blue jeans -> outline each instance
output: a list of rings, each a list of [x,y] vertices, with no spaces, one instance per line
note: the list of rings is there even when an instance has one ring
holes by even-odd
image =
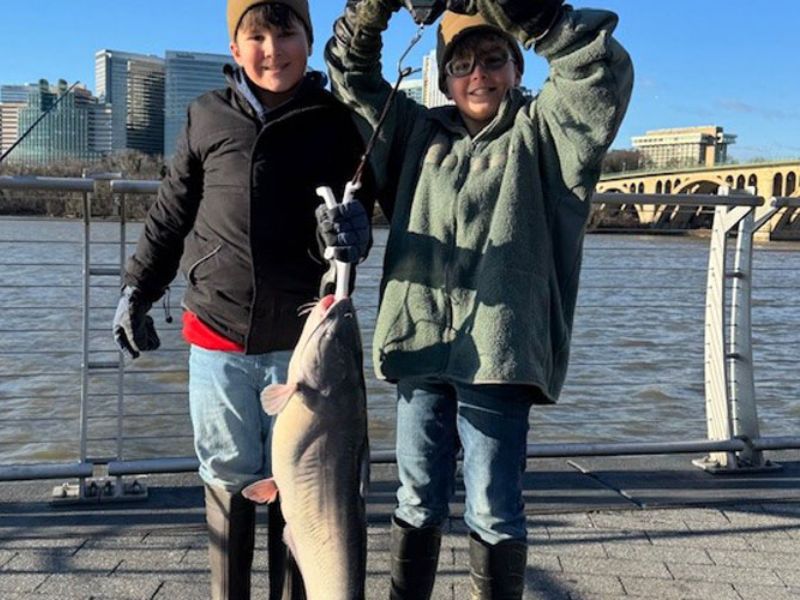
[[[400,483],[396,517],[415,527],[441,525],[449,515],[449,501],[454,491],[457,453],[460,444],[464,451],[463,476],[466,493],[465,521],[468,527],[488,544],[495,544],[506,539],[524,539],[526,535],[522,482],[526,461],[527,434],[529,429],[530,388],[516,385],[471,385],[434,379],[404,379],[398,383],[397,456]]]
[[[234,494],[247,485],[270,474],[270,445],[271,419],[262,409],[260,394],[267,385],[274,383],[285,383],[291,351],[281,351],[256,355],[208,350],[192,345],[189,362],[189,393],[190,413],[193,427],[195,451],[200,462],[199,475],[206,484],[223,488]]]

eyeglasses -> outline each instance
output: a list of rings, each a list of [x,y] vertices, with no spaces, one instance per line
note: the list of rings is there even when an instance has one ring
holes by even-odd
[[[480,64],[481,68],[486,71],[493,72],[500,70],[510,61],[515,62],[512,56],[507,52],[491,52],[480,56],[473,54],[466,56],[451,59],[445,66],[445,70],[446,74],[455,78],[461,78],[466,77],[472,74],[477,64]]]

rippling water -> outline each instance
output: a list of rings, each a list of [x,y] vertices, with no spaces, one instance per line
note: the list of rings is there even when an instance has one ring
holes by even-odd
[[[706,437],[703,370],[705,283],[708,240],[689,237],[594,235],[587,239],[567,383],[558,406],[533,408],[530,441],[665,441]],[[0,464],[73,460],[79,457],[81,374],[82,224],[68,221],[5,219],[0,226]],[[117,398],[117,370],[89,377],[86,416],[89,458],[142,458],[192,455],[186,391],[186,348],[179,335],[178,321],[166,325],[161,306],[152,310],[164,347],[130,364],[123,381],[124,400]],[[796,300],[800,291],[800,245],[773,243],[757,247],[754,258],[753,337],[761,435],[797,435],[800,431],[800,385],[793,351],[800,343],[800,312]],[[115,277],[92,276],[89,348],[92,362],[117,360],[109,329],[120,284]],[[375,247],[368,261],[360,267],[356,297],[368,356],[376,310],[380,263],[387,231],[377,230]],[[393,443],[394,387],[375,380],[367,363],[371,441],[374,448],[390,448]],[[92,225],[92,263],[118,265],[117,224]],[[173,311],[179,312],[180,285],[172,293]],[[120,449],[115,440],[120,427],[126,440]],[[135,241],[139,226],[130,226],[127,238]]]

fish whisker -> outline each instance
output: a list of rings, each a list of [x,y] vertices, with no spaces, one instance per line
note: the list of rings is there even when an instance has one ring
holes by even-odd
[[[318,299],[315,301],[303,304],[298,307],[297,312],[298,316],[304,316],[310,313],[319,301]]]

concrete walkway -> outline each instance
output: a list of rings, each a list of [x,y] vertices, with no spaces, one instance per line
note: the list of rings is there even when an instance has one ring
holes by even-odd
[[[783,465],[783,470],[763,474],[711,476],[692,467],[688,456],[632,458],[587,458],[532,461],[526,483],[530,549],[525,597],[545,600],[634,598],[734,600],[778,600],[800,598],[800,452],[785,452],[769,456]],[[0,484],[0,599],[58,600],[84,599],[199,600],[208,597],[208,576],[201,490],[194,475],[148,477],[149,499],[143,502],[53,507],[48,498],[54,482],[8,483]],[[391,469],[378,468],[370,496],[368,599],[388,599],[388,522],[395,486]],[[466,534],[461,515],[461,495],[453,503],[454,516],[444,539],[435,599],[468,599]],[[253,598],[266,598],[266,527],[259,525]]]

